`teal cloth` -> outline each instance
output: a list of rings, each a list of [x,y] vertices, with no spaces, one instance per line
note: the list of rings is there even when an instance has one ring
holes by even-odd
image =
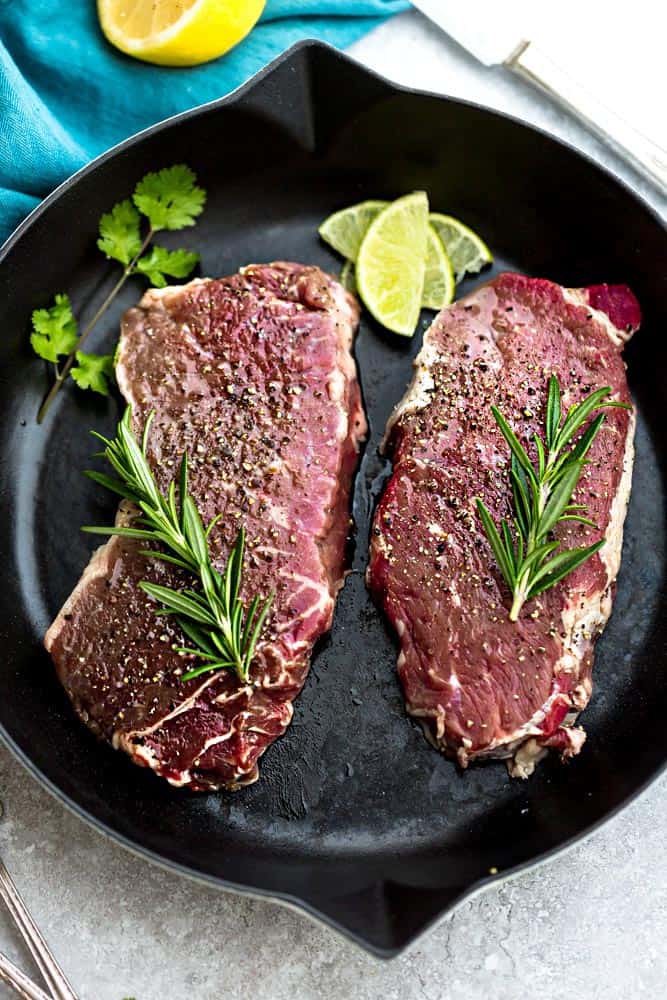
[[[128,58],[108,44],[99,30],[94,0],[65,3],[60,0],[0,0],[0,243],[48,192],[90,159],[121,140],[159,120],[230,92],[292,43],[304,38],[318,38],[340,47],[346,47],[388,16],[408,7],[406,0],[269,0],[259,24],[245,40],[223,58],[194,68],[161,68]]]

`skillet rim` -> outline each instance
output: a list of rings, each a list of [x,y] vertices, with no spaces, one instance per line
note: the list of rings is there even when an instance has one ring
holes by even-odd
[[[364,950],[383,960],[397,957],[468,900],[478,895],[492,884],[501,884],[520,872],[533,869],[564,854],[580,842],[584,842],[643,794],[667,772],[667,758],[650,776],[605,814],[560,844],[498,874],[478,879],[463,890],[454,893],[441,910],[397,946],[389,947],[378,945],[327,912],[326,903],[284,892],[263,889],[199,871],[183,863],[169,859],[150,848],[143,846],[88,812],[41,771],[24,750],[19,747],[0,722],[0,739],[13,755],[50,794],[83,821],[133,854],[194,881],[226,891],[259,899],[273,901],[304,914],[319,923],[331,928]],[[350,69],[384,85],[388,93],[431,98],[486,113],[525,129],[573,154],[612,182],[638,203],[667,235],[667,223],[653,206],[625,180],[571,143],[514,115],[472,101],[407,86],[394,82],[351,56],[320,40],[306,39],[294,44],[229,94],[168,117],[130,136],[99,155],[67,178],[36,206],[9,236],[0,249],[0,265],[24,235],[49,207],[82,178],[95,171],[99,166],[156,133],[202,114],[233,105],[281,67],[297,59],[304,52],[324,52],[344,69]]]

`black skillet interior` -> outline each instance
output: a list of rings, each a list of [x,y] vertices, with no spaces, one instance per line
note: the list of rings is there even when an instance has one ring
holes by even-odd
[[[391,955],[496,869],[501,873],[557,849],[601,820],[647,782],[665,762],[667,599],[665,591],[665,389],[665,231],[643,204],[591,162],[542,134],[496,113],[455,101],[399,90],[319,43],[299,45],[233,98],[184,116],[120,147],[66,185],[7,246],[0,265],[2,517],[0,719],[5,736],[42,780],[92,821],[150,856],[223,884],[286,897],[337,926],[380,955]],[[352,572],[341,596],[332,633],[319,649],[290,731],[265,754],[260,783],[238,793],[196,796],[171,789],[97,741],[75,719],[39,640],[86,563],[93,542],[77,530],[82,523],[109,523],[114,502],[81,476],[93,449],[88,428],[112,431],[121,403],[65,391],[42,428],[33,419],[47,379],[28,345],[28,314],[66,289],[80,312],[87,313],[113,279],[95,247],[96,222],[146,171],[183,160],[194,166],[209,193],[208,206],[196,229],[172,241],[201,250],[203,274],[224,275],[248,262],[287,258],[337,269],[340,263],[317,238],[316,226],[331,210],[368,197],[390,198],[417,188],[428,190],[433,207],[459,216],[482,233],[496,254],[495,270],[516,269],[571,285],[628,281],[642,302],[645,324],[628,351],[630,381],[640,413],[634,481],[616,609],[598,649],[595,694],[584,720],[590,738],[579,758],[564,767],[552,756],[529,782],[510,781],[501,763],[462,773],[435,752],[405,715],[394,671],[395,644],[365,590],[363,578],[370,514],[387,471],[376,450],[390,409],[403,392],[422,334],[409,341],[385,333],[364,316],[356,346],[371,433],[355,489],[356,547]],[[141,293],[140,281],[126,288],[95,344],[112,347],[119,316]]]

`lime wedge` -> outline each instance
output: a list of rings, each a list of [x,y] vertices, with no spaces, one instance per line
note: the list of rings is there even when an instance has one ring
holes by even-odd
[[[450,304],[454,300],[455,288],[455,281],[453,268],[442,242],[433,227],[429,224],[427,238],[427,251],[425,277],[422,298],[422,305],[427,308],[439,310]]]
[[[357,259],[356,278],[359,291],[364,303],[376,320],[389,330],[405,336],[413,336],[419,317],[424,285],[428,230],[428,200],[425,192],[415,192],[398,199],[382,209],[370,226],[360,246]]]
[[[387,201],[369,200],[338,211],[327,218],[320,226],[318,230],[321,237],[340,254],[352,261],[356,261],[360,246],[370,224],[387,205]]]
[[[349,292],[356,293],[357,289],[354,270],[354,263],[361,243],[372,221],[390,202],[376,201],[368,201],[339,212],[325,221],[320,229],[323,238],[342,253],[342,245],[352,249],[358,240],[358,244],[353,258],[348,257],[341,271],[340,282]],[[439,310],[453,301],[455,288],[454,272],[442,242],[430,225],[428,229],[426,267],[422,303],[424,307]]]
[[[477,273],[487,264],[491,263],[493,259],[492,255],[488,247],[479,236],[468,227],[453,217],[437,213],[430,213],[429,222],[440,238],[453,267],[456,283],[460,282],[465,275]]]
[[[356,295],[357,290],[354,263],[350,260],[346,260],[341,271],[339,279],[341,285],[349,292]]]

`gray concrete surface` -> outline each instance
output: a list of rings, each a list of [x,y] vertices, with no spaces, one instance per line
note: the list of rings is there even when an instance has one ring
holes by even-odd
[[[394,1000],[515,1000],[532,995],[544,1000],[633,1000],[667,993],[667,864],[664,856],[667,821],[667,781],[656,782],[643,796],[584,843],[536,871],[519,875],[465,904],[403,956],[389,964],[376,961],[307,918],[269,903],[226,895],[179,878],[150,865],[109,842],[60,806],[0,747],[0,796],[5,808],[0,827],[0,851],[58,957],[84,1000],[219,1000],[223,997],[253,1000]],[[500,71],[483,71],[416,13],[403,15],[354,46],[356,56],[384,73],[416,86],[465,96],[504,109],[543,126],[587,150],[632,182],[657,206],[658,195],[567,116]],[[0,910],[0,949],[31,970],[30,963],[5,913]],[[10,996],[0,984],[0,997]]]
[[[667,980],[667,881],[665,869],[665,830],[667,826],[667,781],[663,780],[586,842],[535,871],[520,875],[468,902],[400,958],[384,964],[299,914],[271,904],[224,894],[177,877],[147,863],[110,842],[61,808],[1,749],[0,780],[6,813],[0,827],[0,851],[51,945],[84,1000],[223,1000],[490,1000],[513,1000],[537,996],[542,1000],[634,1000],[664,997]],[[5,913],[0,911],[0,949],[30,968],[26,955]]]

